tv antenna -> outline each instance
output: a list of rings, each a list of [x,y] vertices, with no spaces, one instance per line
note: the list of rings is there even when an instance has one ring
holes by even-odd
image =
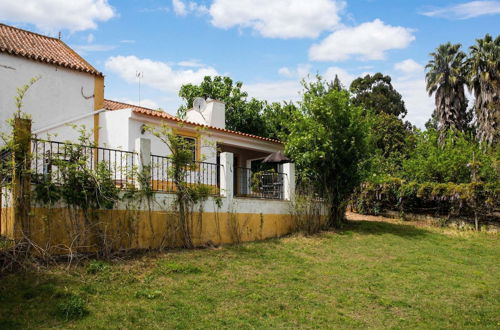
[[[142,81],[144,74],[143,76],[143,72],[137,71],[136,72],[136,78],[138,79],[139,83],[139,106],[141,106],[141,79]]]

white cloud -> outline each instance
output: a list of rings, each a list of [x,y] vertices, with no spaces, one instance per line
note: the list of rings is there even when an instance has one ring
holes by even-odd
[[[92,43],[95,39],[94,35],[91,33],[87,36],[87,41],[88,43]]]
[[[412,59],[406,59],[405,61],[399,62],[394,65],[394,69],[408,75],[415,74],[419,73],[419,74],[423,73],[424,69],[423,65],[422,65],[418,63]]]
[[[206,66],[198,61],[200,60],[189,60],[187,61],[181,61],[177,63],[178,66],[187,67],[202,67]]]
[[[174,9],[174,12],[179,16],[185,16],[190,13],[193,13],[197,15],[208,14],[209,11],[207,7],[205,6],[192,1],[186,3],[181,0],[172,0],[172,4]]]
[[[283,67],[278,70],[278,74],[284,77],[290,78],[293,77],[294,73],[287,67]]]
[[[126,40],[122,40],[119,42],[124,43],[132,44],[136,42],[135,40],[125,39]]]
[[[73,0],[69,1],[59,0],[26,0],[20,1],[0,0],[0,21],[6,21],[33,24],[39,29],[45,32],[56,32],[62,29],[67,29],[71,31],[80,31],[97,28],[97,22],[102,21],[107,21],[116,15],[115,10],[109,5],[107,0]]]
[[[242,87],[247,91],[251,97],[254,97],[272,102],[291,101],[299,101],[301,97],[302,86],[300,82],[301,78],[314,79],[311,75],[311,64],[302,64],[297,66],[297,68],[293,70],[285,67],[280,68],[278,72],[283,76],[292,79],[270,82],[262,82],[245,85]],[[347,89],[356,76],[339,67],[329,67],[320,75],[326,80],[334,80],[336,73],[343,84]]]
[[[471,1],[464,3],[450,6],[442,8],[433,9],[422,13],[423,15],[433,17],[438,17],[452,19],[467,19],[481,16],[486,15],[492,15],[500,13],[500,1]]]
[[[418,127],[423,128],[426,122],[430,117],[434,108],[434,99],[428,96],[425,87],[425,81],[423,71],[410,76],[405,74],[402,76],[393,75],[394,79],[392,81],[393,85],[402,96],[408,111],[406,118],[408,120]],[[279,102],[287,100],[296,101],[300,101],[301,95],[302,87],[296,75],[296,70],[291,70],[288,68],[281,68],[280,71],[290,73],[292,79],[270,82],[261,82],[242,86],[248,92],[251,97],[267,100],[271,102]],[[345,88],[348,88],[352,81],[358,77],[368,74],[373,74],[373,72],[352,73],[340,67],[332,66],[320,73],[325,80],[333,80],[337,74]]]
[[[311,65],[309,64],[300,64],[298,65],[297,65],[296,69],[291,69],[287,67],[283,67],[278,70],[278,74],[279,74],[284,77],[290,78],[294,77],[295,78],[301,79],[305,77],[310,74],[311,70]]]
[[[173,8],[175,13],[180,16],[184,16],[187,15],[187,11],[186,6],[181,0],[172,0],[172,2]]]
[[[379,19],[375,19],[374,21],[361,24],[355,27],[349,27],[343,28],[334,32],[318,44],[314,44],[309,51],[309,56],[311,60],[320,61],[341,61],[346,60],[354,56],[362,60],[380,60],[385,58],[385,52],[392,49],[399,49],[406,48],[415,38],[412,33],[411,29],[399,26],[395,26],[387,25]]]
[[[345,6],[345,1],[341,0],[261,0],[214,0],[209,9],[212,24],[217,27],[227,29],[234,27],[249,28],[255,31],[264,37],[275,38],[317,38],[321,32],[327,30],[332,30],[339,24],[340,20],[339,14]]]
[[[249,96],[257,98],[257,99],[266,100],[270,102],[297,101],[300,99],[299,91],[301,90],[301,86],[299,80],[284,80],[286,81],[265,82],[243,85],[243,89],[248,92]]]
[[[432,97],[429,97],[426,91],[426,85],[422,73],[422,77],[413,79],[397,78],[392,81],[395,88],[402,96],[409,114],[405,118],[418,127],[424,128],[426,121],[431,117],[434,107],[434,102]]]
[[[350,85],[352,81],[358,77],[353,75],[345,70],[339,67],[332,66],[332,67],[327,68],[327,69],[323,75],[323,78],[326,80],[332,81],[335,79],[335,75],[337,75],[342,84],[345,88],[349,88]]]
[[[141,101],[136,100],[132,100],[128,98],[117,98],[116,101],[139,106],[147,108],[156,110],[161,108],[158,103],[154,100],[150,99],[141,99]]]
[[[188,83],[199,84],[205,76],[214,76],[219,74],[213,67],[207,66],[193,70],[174,70],[168,63],[146,59],[141,59],[135,56],[115,56],[108,59],[105,64],[106,70],[113,72],[129,83],[138,83],[136,75],[138,71],[143,73],[142,84],[146,85],[159,90],[171,93],[177,93],[182,85]]]

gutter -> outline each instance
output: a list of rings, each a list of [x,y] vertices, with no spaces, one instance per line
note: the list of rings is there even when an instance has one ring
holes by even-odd
[[[42,133],[55,128],[68,124],[72,122],[76,121],[92,116],[99,114],[103,112],[108,111],[108,109],[101,109],[91,113],[85,114],[59,123],[53,124],[49,126],[39,129],[33,132],[33,134],[37,134]]]

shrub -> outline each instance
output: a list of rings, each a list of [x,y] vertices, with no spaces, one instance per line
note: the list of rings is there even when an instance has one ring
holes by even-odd
[[[479,166],[477,179],[487,182],[492,182],[498,180],[499,176],[498,169],[498,155],[491,151],[485,149],[470,136],[466,133],[452,131],[448,131],[443,141],[442,145],[438,145],[439,134],[435,130],[431,129],[424,132],[421,132],[416,135],[416,144],[407,157],[402,163],[402,170],[399,176],[408,181],[415,181],[420,183],[429,182],[434,182],[445,183],[449,182],[458,183],[470,183],[473,177],[472,168],[470,165],[473,161],[477,162]]]
[[[71,320],[80,319],[84,317],[89,313],[86,307],[86,303],[84,299],[79,296],[75,295],[70,295],[66,300],[62,302],[57,305],[57,315],[65,320]]]
[[[91,261],[88,265],[86,270],[88,274],[95,274],[103,272],[109,269],[110,267],[108,264],[102,261]]]
[[[409,182],[399,179],[392,179],[387,182],[381,183],[364,183],[353,196],[352,204],[358,213],[376,215],[385,210],[396,210],[401,212],[470,217],[476,214],[482,216],[491,216],[494,210],[500,207],[500,182],[489,183],[479,182],[463,184],[445,183],[425,183]]]

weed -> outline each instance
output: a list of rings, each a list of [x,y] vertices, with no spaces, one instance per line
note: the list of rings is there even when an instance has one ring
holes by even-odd
[[[84,317],[89,314],[87,309],[85,300],[81,297],[76,295],[71,294],[62,302],[57,305],[57,316],[67,321],[72,320],[80,319]]]
[[[95,260],[90,262],[87,267],[87,273],[90,274],[96,274],[101,273],[106,271],[110,268],[109,264],[106,263],[102,261]]]
[[[134,292],[136,293],[134,294],[135,298],[137,298],[154,299],[158,298],[162,296],[162,292],[158,290],[144,289]]]

